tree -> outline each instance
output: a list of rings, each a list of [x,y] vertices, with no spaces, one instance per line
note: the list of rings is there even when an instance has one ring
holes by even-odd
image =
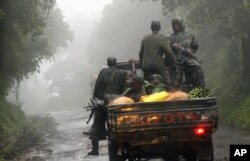
[[[55,4],[55,0],[13,0],[11,1],[5,0],[0,1],[0,38],[1,36],[0,45],[0,98],[7,94],[7,90],[13,85],[21,81],[24,77],[28,77],[29,74],[34,72],[39,71],[39,66],[42,60],[52,58],[56,48],[67,44],[67,42],[70,38],[69,26],[62,21],[63,17],[59,10],[54,10],[50,12]],[[58,26],[54,26],[51,22],[52,22]],[[49,16],[53,14],[56,17]],[[55,23],[56,20],[59,23]],[[63,30],[58,30],[58,28]]]
[[[164,7],[164,13],[167,14],[172,11],[184,17],[189,27],[196,31],[198,35],[198,39],[204,47],[198,51],[202,52],[202,58],[205,60],[203,64],[205,66],[205,70],[207,81],[216,92],[216,94],[219,98],[219,102],[225,117],[227,117],[234,113],[234,108],[246,100],[249,96],[250,84],[248,83],[250,79],[250,70],[249,72],[250,65],[248,61],[250,60],[250,46],[249,48],[250,40],[250,4],[248,0],[204,0],[200,1],[192,0],[187,1],[177,0],[161,0]]]
[[[204,35],[207,36],[212,34],[211,31],[213,32],[213,36],[217,35],[218,36],[224,36],[224,38],[229,40],[236,39],[238,40],[241,47],[239,51],[237,51],[243,55],[238,54],[242,57],[242,73],[244,73],[242,79],[246,82],[250,79],[250,73],[249,69],[250,65],[247,60],[250,60],[250,48],[248,44],[250,44],[250,9],[250,3],[246,0],[219,0],[221,1],[213,0],[207,0],[199,1],[193,0],[189,1],[175,0],[161,0],[164,7],[165,14],[175,9],[180,11],[182,15],[186,16],[189,22],[189,26],[196,29]],[[243,89],[248,90],[244,92],[247,92],[250,88],[249,84],[247,83],[242,83],[246,85]]]

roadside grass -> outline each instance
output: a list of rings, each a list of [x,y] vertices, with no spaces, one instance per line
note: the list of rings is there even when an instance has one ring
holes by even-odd
[[[235,126],[243,129],[250,130],[250,95],[244,102],[233,110],[232,111],[232,112],[228,120],[229,120],[230,123]]]
[[[25,115],[21,109],[21,107],[19,107],[16,105],[9,103],[8,102],[4,100],[0,100],[0,142],[1,144],[4,143],[10,134],[18,134],[23,127],[25,127],[26,124],[27,126],[28,120]]]
[[[0,161],[9,161],[18,156],[24,154],[27,149],[32,147],[36,145],[41,141],[42,137],[42,133],[43,129],[48,128],[54,128],[55,124],[54,124],[52,119],[46,116],[43,117],[39,116],[26,116],[19,106],[10,103],[4,100],[0,100]]]

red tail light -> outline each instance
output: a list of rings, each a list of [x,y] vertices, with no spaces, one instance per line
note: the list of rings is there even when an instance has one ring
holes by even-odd
[[[205,134],[205,128],[201,127],[196,128],[194,130],[194,134],[198,136],[201,136]]]

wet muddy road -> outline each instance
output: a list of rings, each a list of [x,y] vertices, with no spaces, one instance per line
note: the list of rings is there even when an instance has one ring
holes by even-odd
[[[88,125],[86,122],[88,118],[88,113],[84,110],[79,110],[75,111],[55,113],[48,114],[53,118],[56,123],[56,129],[51,129],[43,132],[44,141],[38,146],[29,150],[28,159],[27,161],[108,161],[107,141],[101,141],[100,144],[99,156],[88,156],[87,154],[91,149],[91,143],[87,136],[82,135],[83,130],[86,131],[90,128],[91,123]],[[219,130],[215,134],[213,138],[214,142],[214,152],[216,161],[229,161],[229,144],[250,144],[250,133],[240,131],[235,129],[224,127],[219,127]]]

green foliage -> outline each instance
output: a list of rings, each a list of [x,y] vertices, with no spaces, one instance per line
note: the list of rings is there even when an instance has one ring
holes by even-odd
[[[208,73],[208,82],[210,86],[214,88],[216,93],[218,96],[220,103],[222,109],[226,111],[235,108],[236,104],[237,104],[241,101],[244,100],[244,95],[242,92],[243,83],[242,78],[243,73],[244,74],[242,70],[243,66],[242,65],[242,61],[241,50],[239,42],[237,38],[235,38],[230,40],[226,41],[222,49],[221,47],[216,53],[216,57],[214,59],[213,66],[211,66],[210,70]]]
[[[55,0],[2,0],[0,4],[0,43],[0,97],[6,95],[8,89],[14,84],[20,82],[23,78],[28,76],[31,73],[39,71],[39,66],[42,60],[52,58],[55,52],[57,47],[66,45],[68,40],[71,39],[72,34],[69,30],[69,26],[64,21],[61,12],[57,9],[52,10],[55,3]]]
[[[0,12],[0,23],[4,18],[5,14],[1,9]]]
[[[4,161],[9,158],[16,153],[17,149],[16,147],[13,147],[7,143],[9,142],[13,142],[13,136],[17,136],[23,129],[28,123],[28,119],[25,116],[23,112],[24,111],[21,111],[20,107],[7,102],[6,101],[1,99],[0,102],[0,149],[0,161]]]
[[[10,160],[14,157],[22,154],[22,152],[31,147],[35,145],[41,141],[41,129],[47,130],[47,128],[54,129],[56,125],[53,120],[49,117],[43,117],[33,116],[28,118],[26,117],[21,109],[21,107],[7,102],[4,100],[0,99],[0,161]]]
[[[28,77],[29,74],[39,71],[39,66],[42,60],[52,58],[54,53],[58,47],[67,45],[68,41],[72,39],[72,33],[69,29],[69,25],[64,22],[62,14],[59,9],[54,9],[55,0],[1,0],[0,3],[0,51],[0,150],[0,160],[8,159],[22,148],[22,144],[18,141],[29,138],[30,140],[35,128],[30,123],[19,106],[18,105],[14,105],[5,101],[4,97],[7,93],[8,89],[17,83],[18,84],[24,77]],[[17,139],[14,145],[10,144],[13,142],[13,138]],[[17,147],[16,144],[20,144]]]
[[[8,135],[13,134],[19,131],[26,125],[28,120],[27,119],[20,107],[13,104],[9,103],[4,100],[1,100],[0,103],[0,142],[3,143],[3,142]]]
[[[240,127],[246,129],[250,129],[250,97],[249,97],[241,104],[243,105],[239,105],[239,107],[236,106],[231,115],[229,118],[230,122],[235,126]]]
[[[187,23],[193,27],[198,27],[199,29],[206,28],[215,28],[223,34],[229,37],[241,34],[241,31],[249,29],[249,20],[250,22],[249,15],[249,2],[245,0],[240,1],[236,0],[219,0],[221,1],[213,0],[204,0],[200,1],[192,0],[188,1],[178,0],[162,0],[163,5],[165,14],[169,12],[174,10],[179,9],[181,15],[188,18],[189,22]],[[241,24],[244,23],[244,26]]]
[[[17,155],[17,154],[19,150],[20,149],[18,149],[15,147],[6,147],[2,149],[1,148],[0,155],[0,161],[6,161],[10,160],[13,156]]]
[[[205,61],[202,65],[205,73],[207,86],[213,90],[218,98],[220,110],[220,113],[222,120],[231,121],[234,119],[228,119],[230,115],[234,113],[234,109],[239,106],[250,94],[250,84],[248,83],[250,79],[250,74],[249,70],[250,66],[249,62],[250,58],[250,50],[249,46],[250,42],[250,4],[248,0],[244,0],[240,1],[236,0],[204,0],[200,1],[192,0],[188,1],[176,0],[161,0],[164,7],[164,13],[167,14],[171,11],[173,11],[178,15],[184,18],[188,27],[195,31],[201,47],[199,51],[200,57]],[[238,112],[242,114],[244,108],[240,108]],[[237,115],[240,119],[241,115]],[[245,114],[241,116],[244,118]],[[249,126],[248,123],[245,127]]]

